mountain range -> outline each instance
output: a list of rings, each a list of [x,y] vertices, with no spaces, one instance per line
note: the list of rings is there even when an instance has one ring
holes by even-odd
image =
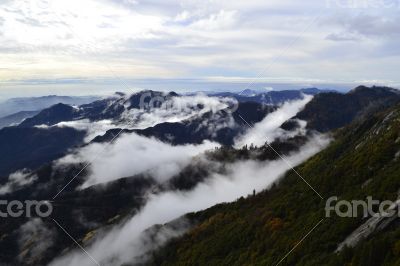
[[[245,91],[245,96],[229,93],[214,95],[182,95],[172,92],[143,91],[130,95],[120,94],[80,105],[56,104],[44,109],[17,125],[0,129],[0,143],[0,193],[5,200],[26,199],[51,200],[54,209],[50,219],[14,218],[0,224],[1,263],[14,265],[73,265],[76,260],[82,265],[93,263],[82,252],[76,252],[75,243],[55,225],[52,219],[60,222],[77,241],[104,265],[277,265],[395,265],[399,263],[398,219],[351,218],[325,217],[325,200],[333,195],[343,199],[363,199],[370,195],[377,199],[397,200],[400,144],[400,93],[392,88],[360,86],[345,94],[314,89],[260,93]],[[217,199],[213,202],[214,191],[224,191]],[[298,242],[316,225],[303,244]],[[13,179],[17,174],[26,179],[25,183]],[[287,165],[287,161],[293,162],[294,171]],[[263,145],[253,144],[260,139]],[[21,237],[22,232],[26,232],[27,238]]]
[[[50,96],[34,97],[28,97],[12,98],[2,102],[0,102],[0,128],[1,128],[15,124],[19,124],[21,122],[25,119],[31,117],[35,115],[40,111],[53,105],[58,103],[62,103],[70,105],[80,105],[98,100],[101,97],[93,96],[84,96],[80,97],[74,96],[64,96],[48,95]]]

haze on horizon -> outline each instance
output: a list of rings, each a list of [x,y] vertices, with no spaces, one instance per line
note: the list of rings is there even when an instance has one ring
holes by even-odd
[[[157,88],[177,91],[233,88],[239,90],[248,87],[271,87],[278,89],[308,87],[350,88],[358,84],[400,86],[398,74],[400,49],[400,0],[312,0],[305,2],[282,0],[269,0],[231,1],[221,0],[195,1],[89,0],[5,0],[0,5],[0,97],[43,94],[97,94],[101,92],[139,88]]]

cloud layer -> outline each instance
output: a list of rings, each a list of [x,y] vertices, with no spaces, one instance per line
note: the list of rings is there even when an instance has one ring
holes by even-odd
[[[283,160],[265,162],[243,161],[228,166],[227,175],[214,174],[204,183],[199,184],[190,192],[166,192],[156,195],[151,195],[147,203],[140,212],[125,223],[117,226],[108,232],[98,237],[93,245],[88,248],[88,252],[102,265],[118,265],[135,262],[135,257],[141,256],[153,247],[144,244],[142,232],[153,225],[166,223],[186,213],[201,210],[219,203],[232,201],[238,198],[252,193],[253,189],[260,190],[269,186],[287,171],[289,167]],[[296,165],[313,155],[329,143],[325,138],[316,136],[302,148],[300,152],[292,154],[286,158],[292,165]],[[50,266],[92,265],[93,261],[79,250],[70,253],[53,261]],[[173,236],[181,234],[181,229],[163,236]],[[309,188],[305,184],[305,189]]]
[[[270,1],[253,0],[233,3],[227,0],[209,1],[185,1],[169,0],[165,1],[89,0],[83,2],[78,0],[7,0],[0,3],[0,53],[2,60],[0,75],[1,80],[21,80],[86,78],[91,79],[112,78],[118,81],[122,78],[197,78],[224,77],[231,78],[242,77],[249,78],[259,76],[266,78],[289,80],[320,80],[340,82],[352,82],[358,80],[375,80],[385,82],[399,82],[397,74],[399,51],[398,11],[400,7],[398,1],[353,0],[325,1],[313,0],[303,4],[292,0]],[[268,72],[261,71],[268,67]]]

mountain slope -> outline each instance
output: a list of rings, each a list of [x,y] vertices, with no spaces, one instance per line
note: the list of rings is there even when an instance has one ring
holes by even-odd
[[[344,126],[349,123],[355,118],[364,115],[368,115],[388,107],[400,101],[400,92],[393,89],[384,87],[370,87],[360,86],[345,94],[341,94],[333,92],[320,94],[316,95],[312,101],[306,105],[303,111],[300,112],[294,117],[308,122],[307,127],[322,132],[326,132]]]
[[[368,196],[381,200],[397,200],[400,184],[398,174],[400,170],[400,106],[356,123],[336,133],[334,142],[326,149],[296,168],[299,173],[326,199],[321,199],[291,170],[282,179],[269,190],[254,196],[238,199],[235,203],[221,204],[204,211],[186,215],[196,225],[181,238],[173,239],[166,247],[153,254],[152,265],[276,265],[292,248],[296,248],[282,261],[282,265],[399,265],[400,229],[396,226],[399,222],[397,217],[379,231],[372,231],[365,241],[361,240],[354,248],[347,248],[336,254],[336,249],[352,232],[367,220],[360,218],[340,218],[332,214],[331,218],[325,218],[325,200],[331,196],[337,196],[341,199],[353,200],[364,199]],[[317,224],[315,229],[299,246],[295,245]]]
[[[30,168],[34,169],[44,164],[62,156],[69,149],[82,142],[86,132],[76,130],[72,128],[48,128],[50,129],[31,128],[7,127],[0,130],[0,176],[6,176],[12,172],[24,168]]]
[[[74,120],[78,113],[77,109],[71,106],[62,103],[58,103],[48,108],[43,110],[33,117],[25,119],[19,126],[22,127],[31,127],[39,125],[53,125],[63,121],[69,121]]]
[[[39,111],[22,111],[9,115],[5,116],[0,118],[0,129],[4,127],[15,125],[21,123],[24,119],[32,117],[39,113]]]

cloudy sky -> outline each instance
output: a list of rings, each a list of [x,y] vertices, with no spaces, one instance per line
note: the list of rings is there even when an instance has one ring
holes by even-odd
[[[297,84],[301,86],[324,84],[347,84],[372,83],[399,86],[400,80],[398,73],[400,49],[400,0],[317,0],[300,1],[290,0],[248,0],[244,1],[210,0],[197,1],[149,0],[2,0],[0,4],[0,94],[13,91],[58,88],[67,89],[92,88],[95,94],[96,89],[137,87],[149,81],[159,85],[174,81],[212,82],[235,82],[245,85],[249,83],[278,84]]]

